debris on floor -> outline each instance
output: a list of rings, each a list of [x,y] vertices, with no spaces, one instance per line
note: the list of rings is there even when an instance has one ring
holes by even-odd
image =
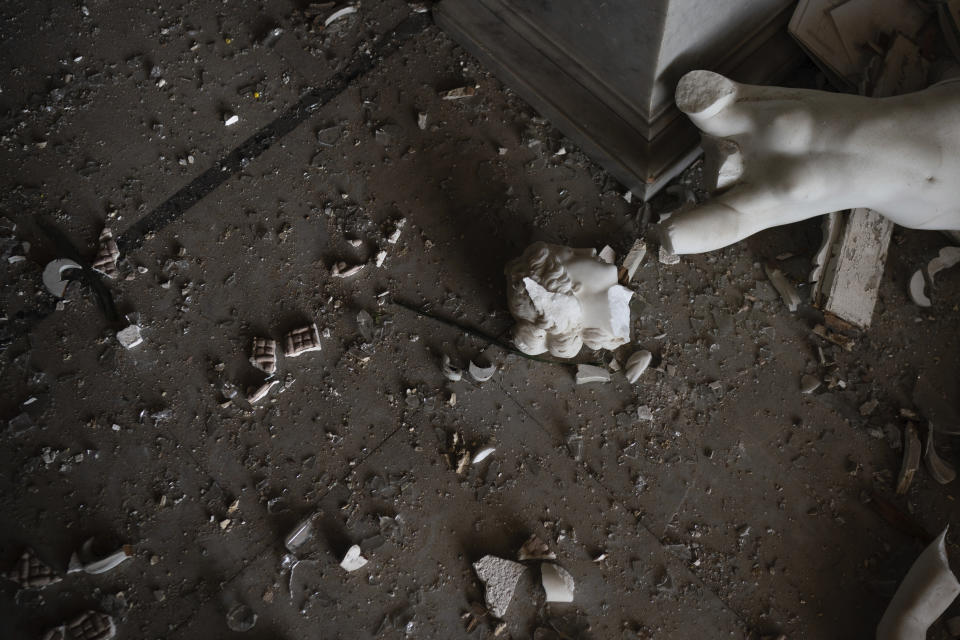
[[[464,86],[444,91],[440,93],[440,97],[444,100],[457,100],[472,97],[476,95],[476,87],[472,86]]]
[[[314,514],[312,514],[297,524],[284,540],[284,544],[287,550],[292,554],[296,554],[299,548],[312,539],[314,531],[313,528],[313,522]]]
[[[485,599],[487,607],[494,617],[502,619],[507,611],[520,579],[527,570],[526,566],[517,562],[488,555],[473,564],[474,569],[485,588]]]
[[[930,307],[933,303],[926,293],[926,286],[928,281],[932,286],[936,274],[945,269],[953,267],[960,262],[960,247],[954,246],[947,246],[940,249],[938,256],[930,260],[925,269],[918,269],[911,277],[908,290],[911,300],[917,305],[923,307]]]
[[[342,568],[349,572],[355,571],[365,566],[369,561],[361,555],[361,549],[359,545],[354,544],[349,548],[340,564]]]
[[[921,640],[927,637],[927,630],[946,610],[960,594],[960,583],[951,570],[945,544],[946,528],[918,557],[900,584],[878,625],[876,640]]]
[[[456,382],[461,380],[463,375],[462,373],[462,369],[453,365],[449,356],[444,354],[441,361],[441,369],[444,375],[448,380]]]
[[[365,268],[365,264],[348,265],[345,261],[340,261],[335,263],[331,269],[331,276],[338,278],[348,278],[356,275]]]
[[[808,374],[804,374],[801,379],[800,388],[801,393],[806,394],[811,394],[821,386],[822,382],[818,377]]]
[[[391,245],[394,245],[398,243],[403,229],[406,223],[406,218],[399,218],[393,222],[393,229],[386,238],[386,242]]]
[[[801,301],[800,297],[792,283],[789,282],[780,269],[772,268],[765,265],[764,269],[768,278],[783,300],[790,312],[795,312],[799,306]]]
[[[287,357],[297,357],[308,352],[321,350],[320,335],[316,323],[311,323],[310,325],[292,330],[286,335],[284,343],[284,355]]]
[[[486,366],[482,366],[471,360],[468,366],[468,370],[472,378],[476,381],[481,383],[490,380],[497,371],[497,366],[493,364]]]
[[[57,298],[62,298],[69,283],[68,279],[64,278],[64,274],[72,270],[82,270],[83,267],[75,261],[67,259],[57,259],[48,263],[43,272],[43,282],[48,291]]]
[[[472,465],[479,464],[496,451],[495,447],[484,447],[479,450],[473,454],[471,462]]]
[[[275,386],[279,385],[281,381],[274,379],[266,381],[258,387],[251,388],[247,396],[247,402],[252,405],[256,404],[265,398]]]
[[[643,240],[636,240],[624,258],[618,274],[620,284],[627,285],[632,281],[635,274],[641,265],[647,253],[647,246]]]
[[[58,575],[46,564],[39,558],[34,550],[27,548],[10,571],[6,572],[5,577],[18,584],[21,589],[38,589],[61,581],[62,577]]]
[[[43,636],[43,640],[110,640],[116,636],[116,626],[114,620],[111,616],[101,612],[90,610],[78,616],[69,622],[51,629]]]
[[[112,279],[118,276],[117,262],[120,254],[117,244],[109,227],[104,227],[99,238],[99,246],[98,253],[91,267]]]
[[[124,545],[116,551],[100,558],[94,558],[92,551],[94,538],[88,538],[79,551],[72,554],[68,566],[67,573],[83,572],[90,574],[100,574],[109,572],[133,556],[133,549],[131,545]]]
[[[546,602],[572,602],[574,598],[574,580],[571,574],[561,567],[553,563],[545,562],[540,565],[542,580],[542,585],[546,594]]]
[[[629,357],[625,364],[625,374],[626,378],[631,384],[636,383],[649,366],[653,357],[651,352],[644,350],[638,350]]]
[[[268,374],[272,374],[276,372],[276,349],[277,345],[275,340],[267,338],[255,337],[252,344],[250,362],[253,366],[263,371]]]
[[[129,326],[117,332],[116,336],[119,343],[126,349],[131,349],[138,346],[143,343],[143,339],[140,326],[136,324],[130,324]]]
[[[920,465],[921,453],[921,444],[917,432],[916,426],[911,422],[904,431],[904,451],[901,468],[898,477],[896,488],[896,495],[903,495],[907,492]]]
[[[246,632],[252,629],[256,624],[258,616],[249,606],[239,603],[232,607],[227,613],[226,620],[228,628],[232,631],[237,632]]]
[[[608,370],[599,366],[583,364],[578,364],[576,374],[576,384],[601,383],[605,383],[610,381],[611,377]]]
[[[328,27],[335,22],[349,15],[357,13],[357,5],[348,5],[339,9],[338,9],[329,15],[324,22],[324,27]]]
[[[556,560],[556,554],[550,550],[549,546],[539,538],[540,537],[533,533],[521,547],[518,553],[518,560],[522,561],[535,560],[539,561],[546,560]]]
[[[927,470],[932,478],[937,482],[942,485],[948,484],[956,478],[956,472],[952,465],[943,460],[936,452],[934,441],[934,429],[932,424],[928,425],[924,456]]]

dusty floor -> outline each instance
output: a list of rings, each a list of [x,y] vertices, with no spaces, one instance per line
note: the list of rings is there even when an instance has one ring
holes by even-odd
[[[59,583],[33,592],[2,581],[0,611],[5,639],[31,638],[89,608],[115,615],[120,638],[229,638],[226,611],[241,602],[259,615],[247,638],[467,637],[463,615],[483,594],[470,563],[489,553],[511,558],[532,532],[547,540],[577,584],[573,605],[545,605],[532,569],[505,618],[511,638],[624,638],[869,637],[897,583],[929,535],[958,520],[955,485],[939,486],[922,469],[906,497],[894,497],[902,409],[914,410],[915,385],[956,404],[960,271],[940,274],[933,308],[920,312],[905,296],[906,281],[945,241],[938,234],[897,230],[873,328],[849,353],[812,335],[816,310],[788,311],[764,276],[762,263],[776,263],[801,282],[820,238],[817,221],[765,232],[737,246],[667,267],[648,258],[635,281],[634,343],[655,353],[654,367],[638,382],[575,386],[572,367],[520,359],[455,326],[502,337],[511,325],[504,301],[503,264],[535,239],[625,250],[639,231],[640,205],[623,201],[623,190],[405,1],[369,3],[323,30],[311,27],[332,11],[298,2],[11,2],[3,3],[0,79],[2,211],[30,247],[26,260],[3,265],[0,334],[0,568],[10,567],[28,546],[59,572],[90,536],[98,553],[132,544],[134,557],[104,575],[69,574]],[[247,362],[253,337],[274,337],[313,320],[321,328],[322,351],[279,360],[280,386],[254,408],[240,398],[265,377]],[[121,247],[120,278],[73,282],[59,305],[40,283],[43,266],[56,256],[92,260],[102,225],[113,227]],[[502,367],[490,382],[448,382],[438,366],[443,353],[462,364],[483,354]],[[454,432],[473,446],[493,444],[496,454],[459,476],[445,461]],[[317,526],[291,579],[283,538],[311,513]],[[128,351],[114,338],[127,313],[138,313],[146,342]],[[347,280],[330,277],[333,263],[370,261],[383,248],[387,260]],[[337,563],[350,544],[359,543],[370,564],[348,575]],[[803,396],[798,385],[806,372],[845,384]],[[476,97],[445,102],[439,92],[476,83]],[[396,246],[384,240],[399,217],[408,220]],[[654,200],[657,212],[675,207],[677,190]],[[469,637],[491,637],[495,623],[487,618]],[[948,435],[939,437],[941,455],[956,461]]]

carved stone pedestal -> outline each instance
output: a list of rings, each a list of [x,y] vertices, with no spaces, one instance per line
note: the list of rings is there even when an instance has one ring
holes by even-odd
[[[435,11],[437,23],[586,152],[639,197],[647,199],[698,156],[699,132],[672,106],[673,89],[682,74],[697,67],[717,71],[745,83],[774,83],[803,57],[785,30],[793,9],[793,0],[605,0],[599,3],[580,0],[443,0]]]

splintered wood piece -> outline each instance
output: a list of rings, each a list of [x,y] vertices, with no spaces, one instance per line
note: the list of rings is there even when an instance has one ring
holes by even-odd
[[[896,495],[904,495],[909,488],[920,463],[921,453],[922,447],[917,432],[916,426],[911,423],[906,428],[904,434],[904,454],[901,469],[899,473],[896,490]]]
[[[284,346],[284,355],[288,357],[296,357],[310,351],[321,351],[320,338],[316,323],[313,324],[293,330],[286,335]]]

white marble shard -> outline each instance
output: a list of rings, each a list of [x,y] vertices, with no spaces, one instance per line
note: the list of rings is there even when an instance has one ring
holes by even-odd
[[[447,379],[454,382],[459,381],[462,379],[463,374],[461,369],[453,365],[448,355],[444,354],[441,361],[441,368],[442,372]]]
[[[773,269],[763,266],[766,274],[771,283],[780,295],[783,301],[791,312],[795,312],[798,308],[801,301],[800,297],[795,287],[789,281],[779,269]]]
[[[72,554],[68,566],[67,573],[84,572],[90,574],[100,574],[108,572],[115,568],[133,556],[133,548],[129,545],[124,545],[116,551],[100,558],[92,558],[92,552],[93,538],[89,538],[82,546],[80,551]]]
[[[368,560],[362,556],[360,546],[355,544],[350,547],[339,565],[348,572],[352,572],[361,568],[367,564]]]
[[[911,299],[917,306],[924,307],[928,307],[932,306],[932,301],[926,294],[926,284],[922,269],[918,269],[913,274],[909,282],[908,292]]]
[[[471,360],[468,367],[469,374],[478,382],[485,382],[492,378],[497,369],[496,365],[491,365],[484,367],[478,365]]]
[[[960,263],[960,247],[954,246],[947,246],[940,249],[938,256],[932,259],[928,264],[926,269],[931,285],[934,281],[935,275],[939,272]],[[913,302],[919,306],[930,307],[933,303],[926,294],[926,283],[922,269],[918,269],[911,278],[909,285],[909,293]]]
[[[649,366],[652,360],[652,353],[643,349],[632,354],[625,364],[625,376],[630,383],[635,383],[646,370]]]
[[[248,395],[247,402],[252,405],[257,403],[264,399],[274,387],[278,385],[281,381],[274,379],[272,380],[268,380],[258,387],[253,389]]]
[[[518,557],[519,561],[535,560],[539,561],[556,559],[556,554],[549,549],[548,545],[539,538],[536,534],[532,534],[522,546],[518,553]]]
[[[815,376],[806,374],[801,377],[800,389],[803,394],[811,394],[822,385],[821,380]]]
[[[932,425],[928,426],[924,457],[928,472],[934,480],[943,485],[948,484],[956,478],[956,472],[952,465],[945,461],[937,454],[934,443],[934,429]]]
[[[474,454],[472,459],[471,464],[478,464],[494,453],[497,450],[493,447],[486,447],[482,448]]]
[[[594,365],[577,364],[576,380],[576,384],[601,383],[605,383],[610,381],[611,377],[608,370]]]
[[[633,277],[645,258],[647,250],[646,244],[641,240],[636,240],[624,259],[619,272],[620,283],[627,284],[632,281]]]
[[[348,278],[356,275],[365,268],[365,264],[348,265],[345,261],[342,261],[335,263],[331,269],[331,277]]]
[[[75,269],[82,269],[82,266],[73,260],[65,259],[58,259],[52,261],[47,264],[43,272],[42,277],[43,283],[50,293],[56,297],[60,298],[64,295],[68,282],[63,276],[67,271]]]
[[[541,566],[542,585],[546,594],[546,602],[572,602],[574,598],[575,585],[574,580],[571,574],[561,567],[552,563],[543,563]]]
[[[485,588],[485,602],[492,615],[497,618],[503,618],[507,611],[521,577],[527,570],[526,566],[517,562],[488,555],[473,564],[474,569]]]
[[[116,337],[120,344],[127,349],[131,349],[143,343],[143,339],[140,326],[132,324],[127,327],[117,332]]]
[[[357,12],[357,6],[353,5],[349,5],[335,11],[328,16],[324,22],[324,27],[328,27],[336,21],[346,16]]]
[[[877,629],[876,640],[924,640],[927,636],[927,630],[943,613],[960,593],[960,584],[950,568],[945,545],[946,527],[935,541],[923,551],[914,563],[901,583],[880,622]]]

